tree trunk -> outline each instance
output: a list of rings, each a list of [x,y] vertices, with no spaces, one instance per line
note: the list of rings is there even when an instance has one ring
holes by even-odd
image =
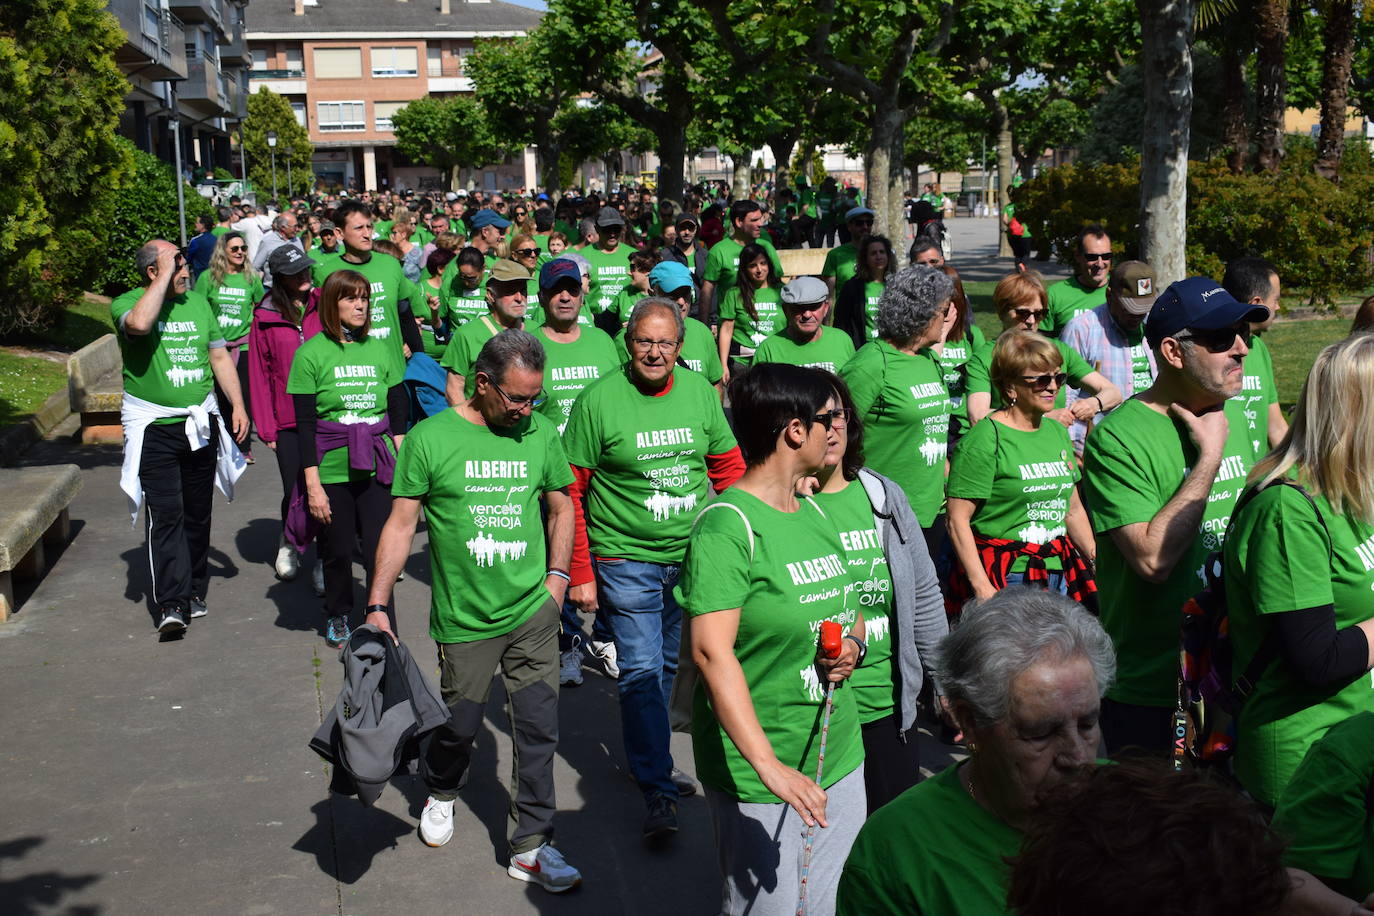
[[[1228,166],[1233,174],[1242,174],[1246,169],[1249,157],[1249,133],[1247,128],[1245,107],[1246,77],[1245,67],[1248,50],[1241,47],[1241,29],[1233,27],[1228,28],[1222,40],[1222,110],[1223,142],[1228,147],[1227,160]]]
[[[1289,0],[1258,0],[1255,6],[1255,24],[1257,49],[1256,66],[1256,117],[1255,140],[1257,148],[1255,167],[1260,172],[1276,172],[1284,153],[1283,119],[1286,103],[1285,47],[1288,34]]]
[[[792,177],[791,162],[792,152],[797,143],[798,137],[797,132],[789,135],[769,137],[765,142],[775,158],[775,187],[779,189],[791,186]]]
[[[1318,176],[1335,181],[1339,179],[1339,170],[1345,142],[1345,125],[1353,56],[1355,48],[1355,14],[1352,0],[1327,0],[1324,42],[1325,52],[1321,88],[1321,106],[1320,131],[1317,145],[1315,169]]]
[[[1004,208],[1009,201],[1007,194],[1013,176],[1013,139],[1011,131],[1009,113],[1004,104],[995,94],[988,99],[993,115],[993,131],[996,137],[997,183],[993,190],[993,199],[998,203],[999,209]],[[998,257],[1011,257],[1013,253],[1006,232],[998,231]]]
[[[744,200],[750,198],[751,182],[752,173],[750,160],[751,152],[746,150],[737,152],[732,155],[732,192],[735,200]]]
[[[1141,165],[1141,258],[1153,266],[1159,286],[1166,286],[1186,276],[1186,205],[1188,156],[1193,95],[1193,67],[1190,42],[1195,8],[1192,0],[1135,0],[1141,19],[1143,44],[1141,54],[1146,102],[1145,123],[1151,127],[1144,132]]]
[[[884,235],[891,239],[901,239],[903,230],[903,136],[908,114],[889,101],[885,101],[876,107],[872,117],[870,140],[865,149],[866,206],[875,212],[874,234]]]
[[[657,192],[658,199],[681,201],[683,196],[683,179],[686,145],[686,137],[685,126],[678,124],[655,132],[661,168]]]

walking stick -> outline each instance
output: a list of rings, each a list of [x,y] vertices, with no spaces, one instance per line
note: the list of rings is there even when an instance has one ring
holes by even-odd
[[[827,681],[815,780],[818,786],[823,775],[825,753],[832,710],[835,682]],[[808,886],[809,871],[815,836],[816,823],[808,826],[805,842],[798,901],[796,912],[797,916],[804,916]],[[820,651],[825,658],[836,658],[841,654],[843,635],[841,625],[832,621],[822,621],[820,635]]]

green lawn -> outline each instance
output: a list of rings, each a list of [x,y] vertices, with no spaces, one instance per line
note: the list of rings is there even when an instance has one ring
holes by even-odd
[[[64,387],[66,383],[65,365],[57,360],[0,350],[0,428],[15,423],[33,414],[50,395]],[[24,347],[72,352],[112,331],[108,304],[83,300],[67,311],[59,324],[52,329],[37,334],[21,336],[6,342]]]

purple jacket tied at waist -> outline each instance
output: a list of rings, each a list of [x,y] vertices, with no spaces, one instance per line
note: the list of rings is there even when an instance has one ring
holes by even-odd
[[[339,448],[347,448],[349,456],[349,467],[354,470],[374,472],[378,483],[389,486],[393,480],[395,465],[395,456],[388,445],[390,427],[388,419],[384,417],[371,423],[344,424],[339,422],[322,420],[317,421],[315,440],[318,461],[322,461],[326,453]],[[293,486],[284,528],[285,540],[301,553],[316,537],[321,523],[309,513],[303,470]]]

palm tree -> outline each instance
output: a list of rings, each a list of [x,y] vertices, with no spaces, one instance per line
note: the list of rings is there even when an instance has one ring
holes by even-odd
[[[1320,131],[1317,143],[1315,170],[1319,176],[1335,181],[1339,179],[1339,168],[1344,149],[1346,113],[1352,74],[1352,65],[1355,49],[1355,12],[1353,0],[1327,0],[1322,5],[1324,20],[1324,49],[1320,107]]]

